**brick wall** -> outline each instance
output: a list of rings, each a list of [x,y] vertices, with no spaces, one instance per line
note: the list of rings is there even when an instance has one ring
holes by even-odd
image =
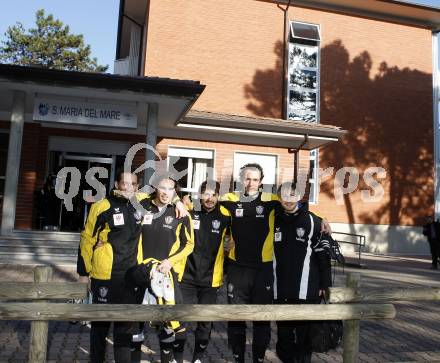
[[[368,167],[377,166],[386,169],[387,177],[380,181],[384,191],[383,198],[369,204],[361,198],[360,189],[372,190],[363,181],[356,190],[345,197],[340,205],[335,202],[334,193],[335,178],[330,178],[322,186],[317,211],[335,222],[412,225],[421,223],[425,215],[433,211],[432,79],[431,32],[424,29],[324,11],[318,11],[294,6],[289,9],[289,19],[319,24],[322,32],[321,55],[321,122],[342,127],[350,132],[343,141],[320,151],[320,166],[339,169],[343,166],[357,167],[361,179]],[[169,0],[151,0],[147,41],[145,75],[199,80],[208,86],[193,108],[202,110],[249,115],[281,117],[282,90],[283,13],[274,1],[240,0],[188,0],[184,2]],[[219,145],[218,158],[229,155],[230,144]],[[266,152],[279,153],[275,148]],[[182,141],[187,146],[192,142]]]

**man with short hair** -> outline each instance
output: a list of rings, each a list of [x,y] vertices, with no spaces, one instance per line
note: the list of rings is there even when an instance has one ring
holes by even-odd
[[[240,180],[243,187],[242,193],[229,193],[221,200],[221,205],[228,210],[231,215],[231,237],[234,242],[228,257],[227,280],[227,286],[228,304],[271,304],[273,299],[273,273],[272,269],[273,249],[273,230],[275,211],[279,204],[276,195],[259,191],[264,176],[262,167],[258,164],[252,163],[243,166],[240,170]],[[235,361],[239,363],[244,363],[246,340],[246,322],[228,322],[228,339],[232,349]],[[266,349],[270,340],[270,322],[253,322],[253,343],[252,350],[254,363],[263,362]]]
[[[223,207],[218,204],[220,184],[212,179],[201,183],[199,196],[201,206],[200,210],[192,210],[191,213],[194,230],[195,244],[194,251],[187,259],[180,286],[185,304],[217,304],[217,290],[223,283],[224,243],[226,234],[230,226],[230,213]],[[198,322],[195,334],[195,342],[192,362],[197,363],[203,362],[205,358],[205,353],[210,339],[212,322]]]
[[[173,178],[167,175],[158,175],[153,180],[154,191],[152,200],[145,199],[140,202],[143,208],[142,225],[142,242],[140,252],[142,263],[135,268],[131,269],[126,277],[140,288],[138,292],[138,302],[147,301],[147,296],[152,296],[156,303],[174,304],[182,303],[181,292],[177,283],[181,279],[188,255],[193,251],[194,245],[193,230],[190,217],[184,217],[178,220],[175,216],[175,209],[172,203],[176,196],[177,183]],[[161,363],[177,362],[181,363],[183,359],[183,352],[186,332],[184,326],[178,322],[165,322],[158,327],[158,335],[160,346]],[[132,362],[140,362],[144,323],[141,323],[141,333],[136,335],[132,357]],[[160,283],[163,287],[168,284],[171,290],[170,299],[166,293],[156,289],[153,280],[152,275],[164,276]]]
[[[319,304],[325,291],[331,284],[331,272],[330,257],[321,240],[321,218],[308,211],[307,207],[300,202],[299,196],[295,194],[295,184],[287,183],[279,187],[278,194],[283,209],[277,212],[275,217],[274,240],[274,256],[273,266],[275,274],[274,299],[277,304]],[[302,321],[283,321],[277,322],[278,332],[277,337],[276,352],[281,361],[287,363],[311,363],[311,354],[310,323]]]
[[[243,166],[240,170],[240,179],[243,189],[242,193],[229,193],[223,197],[221,203],[231,214],[231,236],[233,244],[228,256],[227,285],[228,303],[233,304],[271,304],[273,300],[273,270],[272,266],[274,247],[274,221],[276,211],[281,209],[278,196],[273,194],[260,191],[264,176],[263,169],[258,163],[250,163]],[[254,363],[263,362],[271,334],[270,322],[253,322],[253,340],[252,351]],[[228,322],[228,339],[233,351],[234,358],[237,363],[244,363],[246,340],[246,322]],[[330,230],[330,225],[323,223],[319,228]]]
[[[137,194],[138,186],[137,176],[129,172],[119,171],[113,188],[108,197],[92,204],[85,227],[81,234],[77,266],[77,271],[83,280],[90,278],[91,284],[92,302],[98,304],[136,304],[135,291],[125,283],[125,275],[127,270],[138,263],[137,259],[141,226],[141,217],[130,202],[130,198],[136,198],[140,201],[148,196],[144,194]],[[114,322],[113,336],[114,340],[114,357],[116,362],[127,363],[131,362],[130,354],[131,338],[136,327],[136,323],[124,322]],[[90,355],[92,363],[103,363],[105,358],[106,339],[111,322],[92,322],[90,336]]]

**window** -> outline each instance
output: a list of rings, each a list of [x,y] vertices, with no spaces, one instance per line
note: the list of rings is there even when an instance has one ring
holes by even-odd
[[[6,177],[7,155],[8,155],[9,135],[8,131],[6,130],[0,130],[0,199],[2,199],[4,194],[4,190]]]
[[[264,191],[271,192],[276,192],[277,172],[277,163],[278,159],[277,155],[265,154],[261,154],[242,152],[234,152],[234,181],[235,183],[234,190],[242,190],[238,183],[240,182],[239,177],[240,168],[246,164],[251,163],[258,163],[263,169],[264,176],[263,181],[263,187]]]
[[[291,30],[289,38],[288,80],[287,89],[287,119],[309,122],[319,122],[319,66],[320,62],[319,58],[320,30],[318,25],[295,22],[291,22]]]
[[[319,150],[315,149],[310,151],[310,156],[309,177],[310,175],[309,181],[310,185],[309,202],[313,204],[317,204],[318,200],[318,192],[319,194],[318,185],[318,151]]]
[[[214,151],[212,150],[169,147],[168,152],[168,171],[172,171],[173,166],[175,171],[182,174],[181,178],[178,181],[182,192],[191,193],[197,193],[201,183],[208,178],[214,178],[213,165],[214,167]]]
[[[290,22],[289,49],[288,67],[287,104],[287,118],[291,120],[319,123],[320,75],[320,42],[321,40],[320,29],[318,25],[299,22]],[[318,149],[310,151],[309,203],[318,203]]]

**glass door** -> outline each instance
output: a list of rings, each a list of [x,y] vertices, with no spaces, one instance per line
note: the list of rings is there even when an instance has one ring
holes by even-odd
[[[97,173],[95,176],[105,187],[107,196],[112,187],[114,176],[114,158],[79,155],[73,155],[63,154],[63,167],[75,167],[80,171],[81,179],[78,194],[74,197],[72,202],[73,206],[73,210],[68,212],[63,203],[60,213],[59,227],[61,231],[67,231],[78,232],[83,229],[87,216],[89,207],[93,201],[92,194],[83,192],[87,190],[92,190],[93,195],[97,193],[92,188],[86,181],[86,172],[92,167],[101,167],[106,169],[108,177],[106,178],[99,178]],[[71,181],[68,179],[66,182],[66,189],[68,190]]]

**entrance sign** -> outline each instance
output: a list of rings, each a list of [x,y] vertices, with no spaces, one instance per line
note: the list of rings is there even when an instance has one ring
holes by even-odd
[[[33,120],[38,121],[64,123],[82,125],[131,128],[137,128],[137,111],[135,105],[122,105],[106,103],[82,102],[58,99],[53,99],[45,97],[35,97],[33,116]]]

